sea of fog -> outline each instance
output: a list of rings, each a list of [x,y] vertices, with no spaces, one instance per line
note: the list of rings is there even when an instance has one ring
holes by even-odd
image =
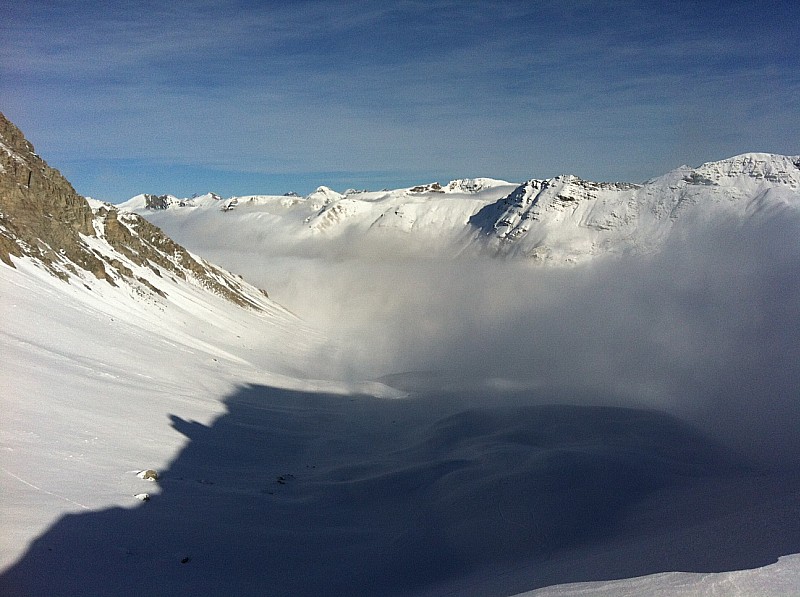
[[[330,364],[332,375],[353,379],[422,372],[470,387],[504,387],[524,396],[526,388],[537,388],[536,399],[571,404],[612,404],[648,408],[676,415],[763,463],[794,466],[800,454],[800,397],[800,242],[800,217],[796,210],[777,208],[752,215],[746,222],[722,210],[678,224],[662,251],[650,255],[601,257],[576,266],[550,267],[470,253],[453,256],[445,245],[420,244],[409,237],[343,235],[331,240],[315,236],[294,242],[264,234],[257,243],[238,243],[234,234],[208,234],[203,221],[155,219],[166,231],[195,251],[268,290],[270,296],[325,333],[331,342],[321,345],[318,360]]]

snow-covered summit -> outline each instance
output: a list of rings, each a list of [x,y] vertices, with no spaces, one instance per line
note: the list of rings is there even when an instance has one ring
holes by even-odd
[[[326,186],[319,186],[316,190],[307,196],[306,199],[313,209],[320,209],[327,206],[336,201],[341,199],[345,196]]]
[[[762,183],[771,186],[784,186],[794,189],[800,188],[800,156],[792,156],[764,153],[744,153],[730,158],[705,163],[697,167],[682,166],[651,180],[645,184],[679,185],[684,183],[690,185],[752,186]]]
[[[748,177],[755,180],[777,185],[784,185],[794,188],[800,187],[800,156],[790,156],[762,153],[746,153],[722,160],[706,163],[693,170],[699,175],[719,184],[734,184],[743,177]]]
[[[489,189],[500,186],[506,186],[512,183],[502,180],[487,178],[464,178],[450,181],[447,185],[443,186],[438,182],[417,185],[406,189],[410,193],[476,193],[485,189]]]
[[[221,196],[212,192],[190,198],[181,198],[168,194],[158,195],[146,193],[137,195],[128,200],[117,205],[118,208],[127,211],[146,210],[161,210],[184,207],[198,207],[214,205],[223,200]]]
[[[506,186],[512,183],[503,180],[488,178],[466,178],[451,180],[444,189],[444,192],[475,193],[487,189],[500,186]]]

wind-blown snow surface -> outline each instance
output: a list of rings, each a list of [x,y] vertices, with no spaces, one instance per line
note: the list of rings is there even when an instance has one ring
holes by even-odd
[[[527,262],[491,259],[471,249],[474,236],[455,229],[515,190],[487,180],[480,190],[410,190],[392,206],[375,196],[356,203],[322,188],[310,214],[302,198],[263,198],[220,212],[226,200],[204,197],[207,208],[175,207],[147,215],[193,250],[215,258],[269,290],[308,324],[273,304],[260,314],[180,285],[146,301],[99,281],[90,290],[78,283],[67,285],[20,259],[16,270],[0,265],[3,316],[0,460],[4,501],[0,592],[12,594],[507,595],[558,583],[629,578],[590,587],[549,587],[535,595],[599,594],[798,594],[800,571],[800,552],[799,402],[800,364],[800,219],[791,177],[786,184],[761,181],[731,202],[741,185],[729,185],[715,206],[673,226],[650,255],[584,261],[571,269],[531,267]],[[349,214],[390,209],[405,228],[388,238]],[[671,183],[687,197],[707,184],[688,170]],[[160,470],[157,484],[135,477],[145,467]],[[426,216],[429,198],[441,198],[436,216]],[[668,574],[629,579],[674,570],[721,574]],[[408,244],[420,228],[434,233]],[[148,503],[132,496],[150,492]]]

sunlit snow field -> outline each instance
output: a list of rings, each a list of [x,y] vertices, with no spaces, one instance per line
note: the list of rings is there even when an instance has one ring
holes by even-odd
[[[800,567],[797,557],[777,558],[800,552],[798,429],[800,260],[798,213],[788,209],[759,215],[745,224],[725,217],[689,225],[661,252],[647,257],[602,259],[571,268],[545,268],[477,256],[388,251],[356,236],[340,238],[337,252],[252,252],[244,243],[220,248],[212,236],[161,215],[156,222],[187,247],[266,288],[284,306],[257,316],[222,301],[175,290],[174,301],[145,304],[111,286],[101,292],[63,283],[23,264],[0,268],[2,327],[0,459],[3,493],[0,587],[5,594],[468,595],[507,595],[561,583],[645,578],[539,590],[535,595],[615,595],[798,594]],[[148,467],[160,471],[159,482],[142,481],[135,473]],[[132,497],[144,491],[152,497],[145,503]]]

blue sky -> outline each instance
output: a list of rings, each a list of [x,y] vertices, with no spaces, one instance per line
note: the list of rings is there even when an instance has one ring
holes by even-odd
[[[749,151],[800,154],[800,2],[680,2],[572,1],[514,2],[220,2],[216,1],[103,3],[87,2],[31,2],[6,2],[0,27],[0,110],[17,124],[49,163],[62,171],[81,194],[117,202],[140,192],[170,193],[182,196],[209,191],[225,194],[309,192],[319,185],[377,189],[462,177],[487,176],[517,181],[571,172],[588,179],[641,181],[685,163],[693,165]]]

